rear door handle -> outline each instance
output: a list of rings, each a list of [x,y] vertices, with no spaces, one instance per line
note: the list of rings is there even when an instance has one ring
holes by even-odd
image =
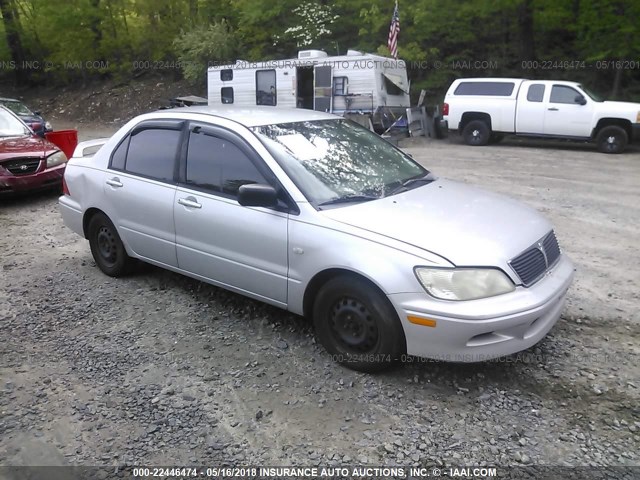
[[[111,186],[115,188],[119,188],[123,187],[123,185],[119,180],[119,178],[115,177],[114,178],[107,180],[106,183]]]
[[[550,111],[557,111],[560,109],[553,107],[547,109]]]
[[[184,198],[179,198],[178,203],[182,205],[187,207],[200,209],[203,206],[193,197],[188,197]]]

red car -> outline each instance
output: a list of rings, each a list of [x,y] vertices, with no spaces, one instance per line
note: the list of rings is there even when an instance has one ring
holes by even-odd
[[[0,196],[20,192],[51,188],[61,185],[63,175],[67,161],[67,156],[56,146],[50,142],[38,136],[12,112],[4,107],[0,107]]]

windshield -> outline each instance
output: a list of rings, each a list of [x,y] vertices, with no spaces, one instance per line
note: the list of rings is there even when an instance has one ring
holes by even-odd
[[[331,203],[337,206],[343,203],[373,200],[389,194],[409,179],[426,176],[429,172],[399,150],[367,129],[353,122],[344,120],[321,120],[261,126],[252,129],[309,201],[316,206]]]
[[[594,93],[589,89],[584,87],[583,85],[579,85],[579,86],[593,101],[597,102],[601,102],[604,100],[600,96]]]
[[[5,106],[18,115],[33,115],[33,114],[26,105],[21,102],[17,101],[9,101],[5,100],[0,102],[1,104]]]
[[[30,132],[27,126],[21,121],[8,111],[5,109],[0,107],[0,137],[15,136],[23,136],[29,134]]]

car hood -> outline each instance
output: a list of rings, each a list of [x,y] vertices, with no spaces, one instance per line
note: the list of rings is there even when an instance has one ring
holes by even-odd
[[[20,137],[0,137],[0,162],[10,159],[20,157],[42,157],[47,156],[59,150],[56,146],[42,138],[35,136],[22,136]]]
[[[392,238],[423,249],[444,257],[457,266],[493,266],[506,267],[507,262],[540,239],[553,228],[551,224],[535,210],[519,202],[498,194],[492,193],[454,181],[441,179],[409,191],[377,200],[323,211],[324,215],[336,221]]]
[[[637,118],[637,115],[640,110],[640,103],[623,102],[613,101],[602,101],[603,106],[600,113],[607,112],[618,112],[622,113],[629,114],[632,122]]]

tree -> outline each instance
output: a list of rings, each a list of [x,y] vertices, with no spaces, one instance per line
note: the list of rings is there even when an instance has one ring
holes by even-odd
[[[7,44],[10,51],[12,61],[15,63],[13,69],[16,83],[21,84],[26,83],[28,79],[27,72],[24,67],[26,58],[21,38],[19,21],[16,13],[16,9],[13,0],[0,0],[0,12],[2,16]]]
[[[178,59],[182,64],[183,76],[194,83],[206,79],[206,73],[208,66],[213,62],[218,62],[218,64],[231,63],[235,53],[236,41],[226,22],[222,21],[209,26],[199,26],[184,32],[175,39],[173,43]]]

